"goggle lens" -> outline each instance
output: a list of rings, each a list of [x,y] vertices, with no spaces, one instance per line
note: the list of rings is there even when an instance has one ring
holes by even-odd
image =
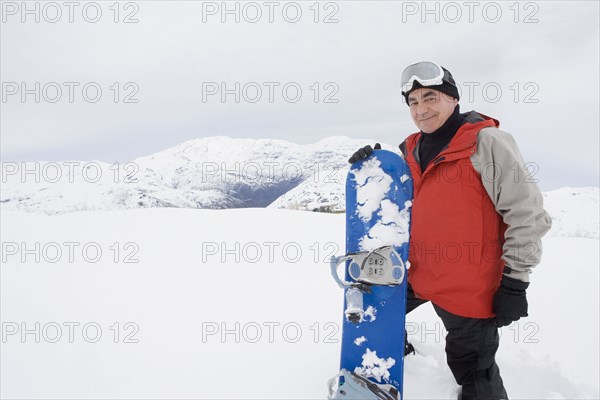
[[[415,81],[417,81],[424,86],[438,85],[443,82],[444,72],[440,65],[427,61],[417,63],[407,66],[401,75],[402,91],[405,92],[409,91],[412,87]]]

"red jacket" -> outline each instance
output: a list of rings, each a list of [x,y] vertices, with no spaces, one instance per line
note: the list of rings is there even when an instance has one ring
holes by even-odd
[[[492,299],[498,287],[503,271],[502,249],[506,227],[484,187],[480,175],[474,167],[470,157],[477,151],[477,136],[484,127],[499,127],[499,121],[472,112],[449,143],[421,174],[417,149],[420,133],[410,135],[401,146],[411,171],[414,183],[409,261],[410,261],[409,280],[417,296],[431,301],[442,308],[456,315],[473,318],[490,318],[494,316],[492,309]]]

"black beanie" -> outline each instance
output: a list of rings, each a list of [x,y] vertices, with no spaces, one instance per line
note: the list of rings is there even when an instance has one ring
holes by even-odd
[[[438,85],[426,86],[428,88],[434,89],[441,92],[446,94],[458,100],[459,100],[459,93],[454,79],[449,71],[442,67],[442,69],[445,71],[442,84]],[[405,100],[408,105],[408,97],[411,92],[417,89],[426,87],[415,80],[411,89],[406,92],[403,92]]]

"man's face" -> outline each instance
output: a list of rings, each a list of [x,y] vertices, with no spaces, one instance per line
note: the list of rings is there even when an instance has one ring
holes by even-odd
[[[411,116],[416,126],[424,133],[432,133],[443,125],[453,112],[458,102],[458,100],[446,94],[430,88],[420,88],[411,92],[408,98],[408,103],[410,108]]]

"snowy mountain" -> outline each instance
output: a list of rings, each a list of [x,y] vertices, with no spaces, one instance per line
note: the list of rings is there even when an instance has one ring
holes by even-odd
[[[301,183],[292,189],[282,195],[269,205],[268,208],[310,211],[341,212],[345,211],[345,186],[346,176],[348,172],[348,164],[336,167],[328,171],[321,171],[320,175],[316,174],[307,178]]]
[[[228,208],[265,207],[309,178],[315,183],[317,189],[331,180],[331,176],[348,168],[347,157],[369,141],[342,137],[331,137],[309,145],[300,145],[281,140],[259,139],[233,139],[226,137],[210,137],[188,141],[150,156],[142,157],[121,165],[92,161],[2,163],[2,188],[0,192],[0,201],[6,209],[57,214],[74,211],[161,207],[223,209]],[[329,211],[326,201],[317,200],[313,210]],[[336,197],[329,201],[339,204],[343,198]],[[326,196],[327,185],[321,195]]]

